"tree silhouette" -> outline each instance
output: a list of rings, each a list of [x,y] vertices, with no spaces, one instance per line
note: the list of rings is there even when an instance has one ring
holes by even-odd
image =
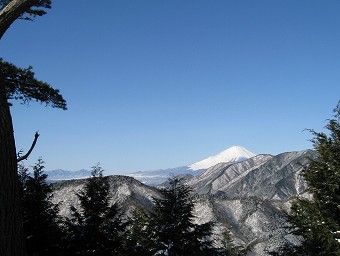
[[[310,131],[315,137],[311,140],[318,155],[316,159],[310,159],[308,164],[303,171],[304,177],[308,185],[308,192],[312,194],[312,200],[301,198],[297,198],[292,205],[292,212],[289,219],[292,224],[292,232],[302,238],[302,244],[294,247],[286,245],[286,248],[281,248],[282,255],[289,255],[285,252],[292,252],[292,255],[316,255],[325,256],[340,255],[340,196],[340,101],[334,111],[335,114],[333,119],[328,120],[326,127],[328,134],[311,130]]]
[[[69,255],[124,255],[124,236],[126,224],[123,222],[122,217],[116,204],[111,204],[110,187],[107,179],[102,175],[103,169],[98,165],[92,167],[92,177],[88,179],[83,189],[77,195],[80,202],[80,208],[79,210],[72,206],[71,208],[72,214],[72,218],[67,221],[69,236],[67,237],[68,251]]]
[[[66,109],[66,103],[58,91],[54,89],[47,84],[36,79],[31,67],[24,69],[19,68],[12,64],[1,60],[0,65],[0,163],[0,231],[0,255],[5,256],[17,256],[25,255],[23,247],[23,235],[21,207],[21,202],[19,194],[19,188],[17,170],[17,161],[15,143],[12,120],[10,112],[10,104],[9,100],[18,99],[26,103],[33,100],[59,108]],[[4,34],[14,21],[20,18],[30,20],[37,16],[45,14],[45,8],[51,8],[51,0],[2,0],[0,3],[0,39]]]
[[[174,179],[170,179],[170,187],[161,190],[163,198],[155,198],[151,218],[152,239],[154,242],[154,248],[151,250],[157,255],[169,255],[173,256],[188,255],[215,255],[217,252],[213,246],[213,242],[211,238],[213,223],[209,222],[202,224],[195,224],[193,212],[195,203],[192,193],[192,189],[184,183],[183,179],[172,178]]]
[[[126,240],[128,250],[126,255],[133,256],[137,256],[141,255],[146,256],[153,256],[154,241],[152,239],[152,233],[153,231],[150,224],[151,220],[150,216],[146,213],[144,209],[140,208],[133,209],[132,215],[129,219],[129,227]]]
[[[33,168],[33,174],[31,177],[28,173],[28,169],[21,165],[19,165],[19,175],[22,191],[23,211],[24,227],[25,241],[27,253],[29,255],[35,256],[44,255],[61,255],[61,245],[62,231],[60,227],[59,228],[60,220],[58,214],[59,210],[58,205],[56,205],[51,202],[52,194],[52,188],[50,184],[48,184],[46,180],[47,176],[44,172],[44,162],[39,158],[38,161]]]

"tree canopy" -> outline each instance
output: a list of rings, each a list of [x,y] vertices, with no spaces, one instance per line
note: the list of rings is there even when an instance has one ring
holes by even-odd
[[[22,103],[28,103],[33,100],[50,105],[55,108],[60,108],[66,110],[66,102],[62,96],[57,89],[52,88],[48,83],[41,81],[35,78],[35,74],[32,70],[31,65],[27,68],[19,68],[12,64],[1,59],[0,60],[0,76],[2,77],[6,92],[7,99],[21,100]]]
[[[24,226],[25,241],[27,254],[32,256],[47,255],[62,255],[60,245],[62,235],[62,231],[59,225],[61,220],[58,215],[59,210],[58,205],[51,202],[52,196],[52,185],[47,183],[47,176],[44,172],[44,163],[40,158],[38,161],[33,167],[33,175],[29,175],[27,168],[20,164],[18,169],[20,182],[21,183]]]
[[[213,245],[213,242],[211,238],[212,233],[213,223],[209,222],[202,224],[197,224],[193,221],[195,217],[193,213],[195,202],[191,188],[185,184],[183,179],[174,178],[170,180],[170,187],[161,190],[163,197],[154,199],[154,205],[151,216],[151,228],[155,247],[154,252],[158,255],[171,255],[175,256],[186,255],[215,255],[217,252]]]
[[[92,177],[88,179],[83,189],[77,195],[80,202],[80,209],[78,209],[73,206],[71,208],[72,214],[72,218],[67,221],[68,231],[67,242],[67,252],[70,255],[125,255],[123,252],[124,248],[123,244],[123,240],[126,224],[123,220],[117,204],[111,204],[110,201],[111,200],[110,187],[107,179],[102,175],[103,169],[98,165],[92,167]]]
[[[315,137],[312,139],[313,145],[318,154],[316,159],[309,158],[309,164],[303,169],[303,175],[308,185],[308,191],[312,196],[311,200],[304,198],[297,198],[292,205],[292,212],[289,219],[292,224],[293,233],[302,238],[302,243],[292,248],[286,248],[282,250],[284,255],[288,255],[287,251],[291,252],[291,255],[309,255],[340,256],[340,167],[340,101],[334,111],[334,118],[330,119],[325,127],[328,131],[328,133],[309,130]]]

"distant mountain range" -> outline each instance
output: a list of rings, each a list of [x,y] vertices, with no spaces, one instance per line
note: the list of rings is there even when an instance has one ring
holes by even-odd
[[[158,185],[166,181],[170,178],[182,174],[186,174],[195,176],[199,174],[205,170],[220,163],[233,163],[243,161],[247,159],[251,158],[255,156],[255,154],[242,147],[238,146],[234,146],[223,151],[216,155],[207,158],[198,162],[185,166],[173,168],[164,169],[147,171],[141,171],[130,173],[120,174],[132,177],[146,184],[153,185]],[[68,171],[59,169],[57,170],[47,171],[48,179],[52,181],[59,180],[68,180],[73,179],[86,178],[90,176],[91,172],[83,169],[78,171]]]
[[[87,178],[91,176],[91,171],[84,169],[83,169],[76,171],[71,171],[59,169],[56,170],[46,171],[46,173],[48,176],[48,180],[54,181],[61,180],[79,179],[83,178]]]
[[[198,162],[181,167],[165,169],[150,171],[142,171],[133,173],[125,174],[126,175],[134,178],[146,184],[153,185],[158,185],[166,181],[170,178],[182,174],[186,174],[195,176],[201,173],[207,169],[220,163],[233,163],[243,161],[250,158],[255,156],[255,154],[242,147],[238,146],[234,146],[223,151],[218,154],[207,158]]]
[[[284,228],[287,221],[283,212],[289,210],[292,197],[297,195],[309,197],[306,191],[307,186],[301,174],[303,168],[308,162],[310,158],[316,158],[316,152],[311,150],[283,153],[275,156],[269,155],[255,155],[242,161],[226,162],[219,163],[199,172],[191,170],[196,176],[182,174],[197,195],[194,213],[197,223],[202,223],[212,220],[216,223],[216,237],[228,226],[234,239],[237,244],[251,245],[253,249],[249,255],[263,256],[268,255],[267,251],[273,251],[285,243],[296,243],[297,239]],[[112,194],[112,203],[118,202],[122,210],[128,215],[135,207],[152,208],[152,198],[161,196],[159,190],[155,187],[144,184],[131,177],[114,175],[106,177],[109,181]],[[84,187],[86,179],[60,181],[53,184],[54,188],[54,202],[62,202],[60,206],[61,214],[65,216],[70,216],[70,204],[78,208],[79,202],[75,193]],[[164,174],[168,171],[163,169]]]

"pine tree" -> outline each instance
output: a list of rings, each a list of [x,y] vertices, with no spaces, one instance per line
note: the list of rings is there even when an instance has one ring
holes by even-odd
[[[38,159],[38,161],[33,168],[33,175],[30,176],[27,168],[22,165],[19,165],[19,175],[21,186],[24,226],[24,230],[27,255],[37,256],[42,255],[59,255],[60,251],[62,232],[60,226],[59,228],[60,220],[58,214],[59,210],[58,205],[56,205],[51,202],[52,196],[52,190],[51,185],[46,182],[47,175],[44,172],[44,163],[42,159]]]
[[[249,247],[245,247],[240,245],[235,245],[231,237],[231,235],[229,229],[227,228],[223,233],[222,248],[220,248],[219,253],[220,251],[220,255],[229,256],[246,256],[248,252],[250,249]]]
[[[116,203],[110,206],[111,195],[110,197],[110,189],[108,181],[102,174],[103,170],[98,164],[92,168],[92,177],[88,179],[83,190],[78,193],[77,195],[80,201],[80,208],[78,211],[75,207],[71,207],[72,214],[72,218],[67,221],[69,236],[67,237],[68,249],[68,253],[71,255],[124,255],[124,234],[126,226],[122,219],[122,216]]]
[[[340,174],[340,101],[334,111],[334,118],[328,121],[326,128],[329,133],[310,131],[315,137],[311,140],[318,155],[316,159],[310,159],[303,172],[304,177],[308,185],[308,192],[312,194],[313,200],[308,200],[303,198],[299,198],[295,200],[292,206],[292,212],[289,219],[293,226],[293,233],[302,237],[302,244],[294,248],[286,249],[295,252],[295,255],[326,255],[324,256],[340,255]]]
[[[151,251],[156,255],[168,255],[172,256],[189,255],[215,255],[216,251],[210,238],[212,231],[213,223],[211,222],[199,225],[194,223],[194,217],[193,212],[195,201],[193,197],[191,188],[185,184],[183,179],[174,178],[170,180],[170,186],[166,189],[162,189],[162,198],[155,198],[151,218],[151,229],[152,233],[151,238],[155,244]]]
[[[10,110],[10,99],[21,99],[25,102],[32,100],[36,100],[59,108],[66,109],[66,103],[57,90],[42,82],[35,79],[34,74],[30,68],[26,69],[22,69],[1,60],[0,63],[0,167],[0,236],[0,255],[5,256],[18,256],[25,255],[23,237],[22,208],[19,193],[19,185],[17,171],[17,164],[15,142],[13,125]],[[9,27],[18,19],[32,20],[35,16],[41,16],[45,14],[45,9],[51,8],[51,0],[0,0],[0,40]]]
[[[149,215],[141,208],[137,208],[133,210],[132,215],[129,219],[129,227],[127,235],[127,248],[129,248],[127,255],[132,256],[137,256],[141,255],[146,256],[153,256],[151,248],[153,248],[153,243],[151,238],[152,230],[150,224],[151,219]]]

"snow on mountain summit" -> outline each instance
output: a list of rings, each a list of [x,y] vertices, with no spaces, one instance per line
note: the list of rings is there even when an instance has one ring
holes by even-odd
[[[206,169],[215,165],[219,163],[226,162],[239,162],[255,156],[256,154],[253,153],[242,147],[238,146],[234,146],[229,148],[214,156],[211,156],[201,161],[192,164],[188,166],[188,168],[194,171],[202,169]]]

